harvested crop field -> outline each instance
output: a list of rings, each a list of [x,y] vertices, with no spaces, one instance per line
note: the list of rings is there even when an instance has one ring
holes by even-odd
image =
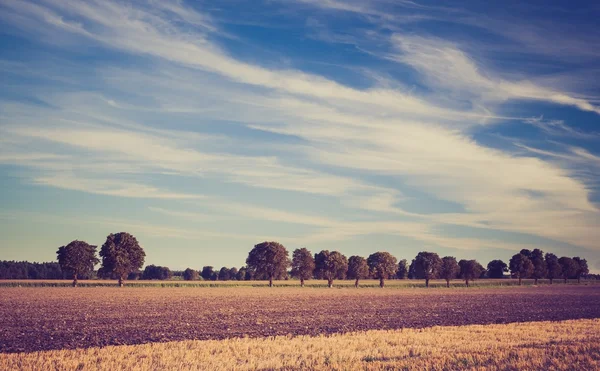
[[[247,336],[256,337],[280,335],[316,335],[355,331],[458,325],[594,318],[600,317],[600,286],[548,286],[519,288],[425,289],[398,290],[376,289],[217,288],[0,288],[0,352],[27,352],[41,350],[83,348],[97,346],[188,340],[205,340]]]

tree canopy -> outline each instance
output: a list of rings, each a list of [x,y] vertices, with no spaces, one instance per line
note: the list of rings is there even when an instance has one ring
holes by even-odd
[[[561,267],[561,275],[564,280],[565,283],[567,283],[567,280],[577,274],[578,266],[577,264],[572,258],[568,257],[563,257],[559,258],[558,262]]]
[[[587,260],[579,257],[574,257],[573,260],[574,262],[577,266],[575,275],[579,283],[581,279],[581,275],[585,275],[589,273],[589,269],[588,267]]]
[[[355,280],[355,287],[358,287],[360,279],[365,279],[369,277],[369,267],[365,258],[360,256],[355,256],[350,257],[348,261],[348,267],[347,278]]]
[[[73,277],[73,287],[77,286],[78,278],[93,271],[95,265],[99,263],[99,260],[96,256],[96,246],[91,245],[83,241],[76,240],[69,243],[68,245],[59,247],[57,251],[57,256],[58,262],[62,270],[70,273]]]
[[[447,287],[450,287],[450,280],[457,278],[458,274],[460,270],[459,266],[455,257],[450,256],[442,257],[442,261],[440,267],[439,277],[446,280]]]
[[[199,272],[193,269],[189,268],[188,268],[183,272],[183,276],[184,280],[188,281],[192,281],[199,280],[200,277]]]
[[[145,257],[145,253],[143,249],[139,244],[136,238],[130,234],[125,232],[108,235],[106,241],[103,245],[100,251],[100,255],[102,258],[102,268],[105,274],[115,274],[118,278],[119,282],[119,286],[123,286],[124,281],[130,272],[141,269],[144,263]]]
[[[142,279],[147,280],[166,280],[170,279],[173,275],[171,271],[168,267],[152,265],[147,265],[142,274]]]
[[[547,276],[550,280],[550,284],[553,284],[553,280],[556,278],[560,278],[562,273],[562,268],[558,258],[555,254],[549,253],[545,253],[545,260],[547,271]]]
[[[288,257],[288,251],[282,244],[273,241],[269,242],[266,241],[254,246],[254,247],[250,252],[246,261],[247,267],[254,271],[255,275],[269,279],[269,286],[272,287],[273,280],[283,277],[287,274],[287,269],[291,263]]]
[[[397,259],[388,252],[377,252],[370,255],[367,259],[367,263],[369,267],[371,276],[376,279],[380,279],[380,287],[384,287],[385,283],[385,279],[391,278],[396,274],[397,266]]]
[[[419,276],[424,278],[426,282],[426,287],[429,287],[429,280],[437,278],[442,262],[438,254],[430,252],[419,252],[414,261],[414,265],[415,275]]]
[[[517,277],[519,281],[520,286],[522,278],[526,278],[530,277],[533,272],[534,267],[530,259],[523,253],[519,253],[514,255],[510,260],[509,264],[509,268],[512,274]]]
[[[464,260],[460,260],[458,264],[460,268],[459,276],[464,280],[467,287],[469,286],[469,281],[474,280],[480,278],[485,269],[480,263],[475,260],[466,260],[462,259]]]
[[[305,248],[296,249],[293,253],[291,275],[299,279],[303,288],[304,285],[304,281],[312,278],[315,267],[315,261],[313,256],[311,252]]]
[[[504,277],[504,273],[509,271],[508,269],[508,265],[504,262],[501,260],[493,260],[489,262],[487,266],[487,270],[488,278],[502,278]]]
[[[397,278],[400,279],[406,279],[408,276],[408,269],[407,260],[405,259],[401,259],[398,263],[398,268],[396,274]]]
[[[547,265],[544,259],[544,254],[542,250],[538,249],[534,249],[531,253],[529,257],[532,263],[534,268],[531,276],[535,281],[536,286],[539,279],[545,278],[547,274]]]
[[[327,280],[329,287],[332,287],[334,279],[345,279],[348,268],[348,260],[344,255],[337,251],[329,252],[328,250],[324,250],[315,255],[315,276]]]

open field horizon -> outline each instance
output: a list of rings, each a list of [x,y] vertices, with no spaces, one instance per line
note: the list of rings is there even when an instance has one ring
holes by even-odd
[[[409,370],[446,370],[465,369],[488,370],[571,370],[576,369],[591,370],[600,368],[600,319],[584,319],[553,322],[541,322],[456,326],[438,326],[421,329],[381,330],[317,336],[284,336],[261,338],[237,338],[221,340],[192,340],[151,344],[96,347],[85,349],[59,350],[25,353],[0,354],[0,369],[43,370],[120,370],[259,370],[347,370],[351,369],[382,370],[396,369]]]
[[[268,281],[264,280],[236,281],[237,280],[219,281],[203,280],[189,281],[173,279],[169,280],[126,280],[124,287],[206,287],[269,287]],[[5,287],[72,287],[72,280],[68,279],[5,279],[0,281],[0,288]],[[492,288],[497,287],[518,287],[518,279],[497,279],[486,278],[469,281],[469,288],[480,287]],[[420,279],[390,279],[385,281],[385,288],[425,288],[425,281]],[[81,279],[78,282],[78,287],[113,287],[118,285],[118,280],[95,279],[91,280]],[[600,285],[600,280],[582,280],[579,284],[576,279],[571,279],[565,284],[563,279],[554,279],[553,285]],[[299,280],[295,279],[273,281],[273,287],[295,287],[302,288]],[[381,289],[379,280],[371,279],[360,280],[359,288],[374,288]],[[305,280],[305,288],[329,288],[325,280]],[[335,280],[332,288],[354,288],[354,280]],[[429,284],[431,288],[446,288],[446,281],[442,279],[432,279]],[[450,283],[450,288],[467,288],[464,281],[460,279],[452,279]],[[535,286],[534,279],[522,279],[522,286]],[[549,279],[539,279],[537,285],[551,285]]]
[[[43,287],[37,288],[0,288],[0,353],[8,353],[56,349],[64,349],[183,340],[204,340],[243,337],[266,337],[282,335],[315,335],[360,331],[475,324],[486,324],[591,318],[600,318],[600,285],[557,285],[496,288],[473,288],[466,290],[434,290],[422,288],[407,290],[370,289],[366,290],[301,290],[289,287],[274,287],[270,289],[251,287],[223,288],[128,288],[108,287],[85,289]]]

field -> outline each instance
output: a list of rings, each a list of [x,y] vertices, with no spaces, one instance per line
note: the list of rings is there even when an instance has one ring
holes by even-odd
[[[335,334],[360,331],[501,323],[600,318],[600,285],[555,285],[545,286],[450,289],[321,289],[280,287],[270,288],[243,287],[233,288],[118,288],[114,287],[78,288],[0,288],[0,352],[7,353],[117,345],[189,340],[217,340],[229,338]]]
[[[70,350],[7,354],[0,355],[0,369],[7,370],[188,370],[292,370],[296,369],[331,370],[354,370],[358,369],[379,370],[399,369],[406,370],[451,370],[464,369],[489,370],[600,370],[600,319],[553,322],[533,322],[497,325],[476,325],[453,327],[433,327],[424,329],[384,330],[313,337],[304,336],[294,337],[248,338],[205,341],[189,341]]]

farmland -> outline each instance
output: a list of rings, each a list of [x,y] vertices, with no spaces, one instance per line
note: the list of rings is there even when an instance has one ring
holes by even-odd
[[[193,288],[127,287],[122,289],[114,287],[78,288],[0,288],[0,352],[7,353],[96,347],[101,346],[191,340],[217,340],[242,337],[299,336],[303,335],[314,336],[361,331],[427,327],[557,320],[600,318],[600,287],[593,285],[555,285],[551,286],[530,287],[451,289],[426,289],[418,288],[407,290],[381,289],[323,289],[276,287],[271,289],[252,287],[222,288]]]
[[[8,354],[0,355],[0,369],[55,370],[93,369],[100,370],[221,370],[290,369],[341,370],[358,369],[381,370],[397,369],[410,370],[454,370],[458,369],[501,370],[537,369],[542,370],[592,370],[600,368],[600,319],[553,322],[533,322],[492,325],[474,325],[451,327],[434,327],[423,329],[381,330],[313,337],[303,336],[292,337],[288,336],[265,338],[242,338],[219,340],[174,342],[81,349]]]

